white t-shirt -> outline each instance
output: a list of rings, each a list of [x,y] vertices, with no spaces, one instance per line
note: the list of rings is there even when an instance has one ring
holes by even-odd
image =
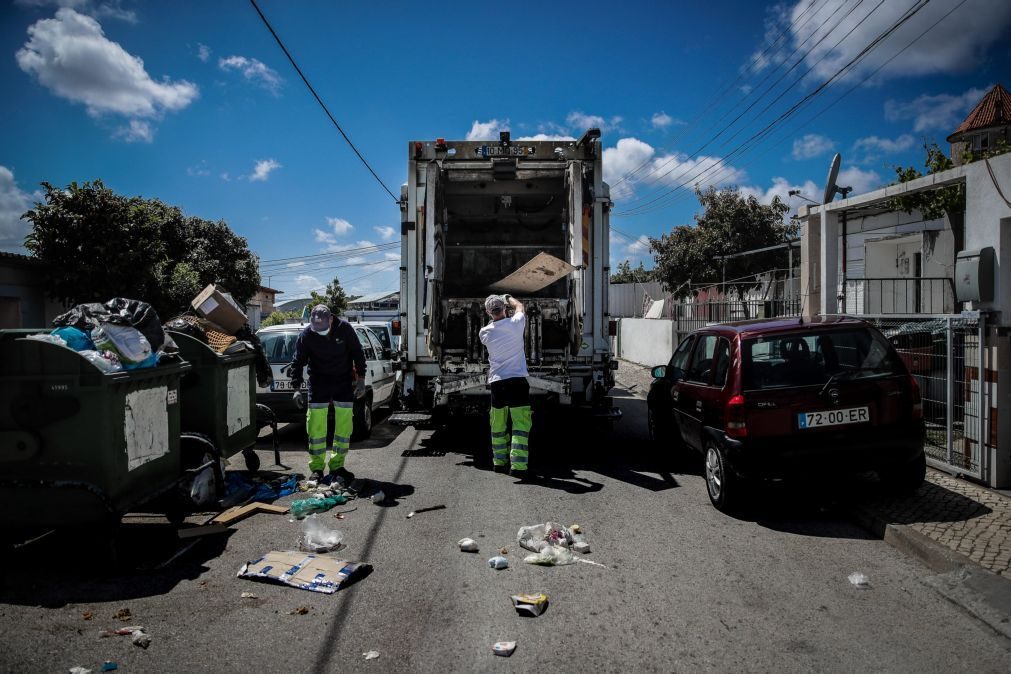
[[[517,311],[512,317],[490,322],[480,330],[479,337],[482,343],[487,347],[489,355],[489,384],[504,379],[528,376],[524,347],[525,314]]]

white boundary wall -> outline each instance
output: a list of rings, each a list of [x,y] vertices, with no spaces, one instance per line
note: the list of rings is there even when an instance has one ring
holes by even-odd
[[[623,318],[618,321],[617,354],[619,358],[647,366],[666,365],[673,353],[674,325],[672,320]]]

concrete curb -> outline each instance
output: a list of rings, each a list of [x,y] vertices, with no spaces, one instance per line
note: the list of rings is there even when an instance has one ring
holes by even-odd
[[[938,574],[924,579],[925,583],[938,591],[948,599],[985,623],[1004,637],[1011,639],[1011,580],[985,569],[965,556],[933,540],[908,526],[890,523],[866,506],[855,506],[850,513],[858,524],[896,549],[919,560]]]

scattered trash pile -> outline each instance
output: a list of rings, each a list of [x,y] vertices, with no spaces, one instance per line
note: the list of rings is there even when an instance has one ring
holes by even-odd
[[[164,357],[175,352],[175,344],[165,333],[155,310],[145,302],[123,298],[114,298],[103,304],[96,303],[80,304],[53,320],[54,330],[48,334],[29,335],[29,339],[51,342],[75,350],[101,370],[110,373],[153,367]]]

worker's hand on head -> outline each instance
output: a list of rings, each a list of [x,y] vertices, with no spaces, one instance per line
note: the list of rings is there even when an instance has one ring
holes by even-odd
[[[364,377],[360,376],[355,380],[355,397],[362,397],[365,393],[366,387],[366,383]]]

